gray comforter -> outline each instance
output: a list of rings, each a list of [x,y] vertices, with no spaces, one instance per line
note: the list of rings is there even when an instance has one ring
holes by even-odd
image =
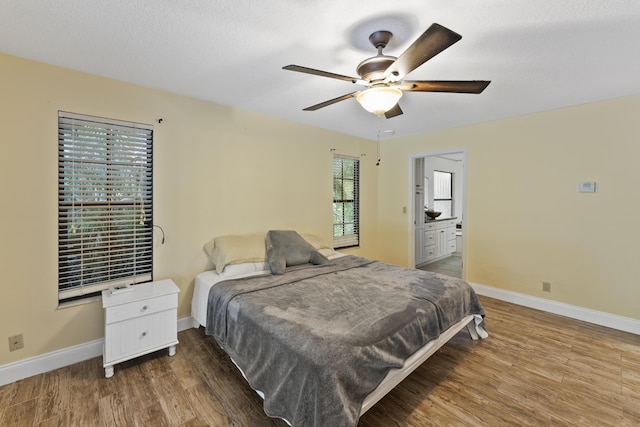
[[[427,272],[402,268],[353,256],[346,256],[332,261],[328,265],[289,269],[283,276],[267,275],[221,282],[210,288],[206,332],[214,338],[243,371],[251,387],[264,393],[264,408],[267,415],[284,418],[295,426],[355,426],[358,422],[362,403],[366,396],[376,388],[391,368],[401,368],[404,361],[418,349],[468,314],[485,314],[473,289],[462,280]]]

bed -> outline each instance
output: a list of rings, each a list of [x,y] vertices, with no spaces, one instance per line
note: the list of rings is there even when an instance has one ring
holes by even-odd
[[[203,272],[196,277],[192,308],[193,326],[204,326],[238,367],[251,387],[263,397],[265,413],[295,426],[356,426],[359,417],[457,333],[466,327],[472,339],[486,338],[483,310],[472,288],[462,280],[423,271],[403,268],[355,256],[337,253],[310,239],[303,239],[294,232],[270,231],[267,235],[264,254],[257,250],[255,256],[229,257],[243,262],[230,263],[219,254],[210,253],[217,270]],[[261,240],[259,235],[254,243],[259,250]],[[218,252],[226,246],[218,239]]]

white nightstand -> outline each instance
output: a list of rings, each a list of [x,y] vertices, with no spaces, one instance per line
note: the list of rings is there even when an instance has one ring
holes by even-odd
[[[102,291],[102,301],[105,317],[105,338],[103,356],[103,363],[106,378],[113,376],[115,364],[152,352],[165,348],[169,348],[169,356],[175,355],[175,347],[178,343],[177,336],[177,309],[179,288],[171,279],[164,280],[134,285],[127,291],[113,294],[108,290]]]

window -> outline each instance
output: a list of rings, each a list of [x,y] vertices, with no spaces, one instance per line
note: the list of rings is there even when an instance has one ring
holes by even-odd
[[[58,114],[58,294],[60,302],[93,296],[112,285],[137,283],[152,280],[153,221],[152,184],[152,150],[153,130],[151,126],[62,112]]]
[[[342,248],[355,246],[359,246],[359,160],[357,159],[335,155],[333,159],[333,239],[334,248]]]
[[[453,174],[449,172],[434,171],[434,210],[442,213],[442,217],[444,218],[453,216],[453,199],[452,195],[453,181]]]

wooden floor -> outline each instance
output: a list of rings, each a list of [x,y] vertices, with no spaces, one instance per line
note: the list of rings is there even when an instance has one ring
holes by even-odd
[[[486,323],[490,336],[487,340],[474,342],[463,331],[361,418],[359,426],[640,426],[640,337],[487,298],[480,297],[487,313]],[[261,400],[246,384],[234,366],[211,338],[205,337],[202,329],[181,331],[177,355],[169,358],[165,351],[117,366],[114,377],[105,380],[100,357],[0,387],[0,426],[41,426],[286,426],[284,422],[268,418],[262,411]]]

